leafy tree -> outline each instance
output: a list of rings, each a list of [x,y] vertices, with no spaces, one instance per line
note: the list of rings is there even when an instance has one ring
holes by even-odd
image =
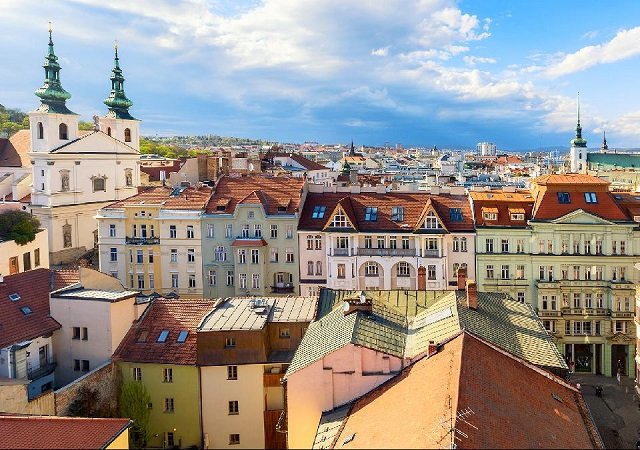
[[[86,131],[93,131],[94,129],[94,123],[92,122],[80,121],[78,125],[79,130]]]
[[[120,413],[122,417],[133,419],[132,434],[132,445],[136,448],[144,448],[149,438],[149,424],[150,412],[148,405],[150,402],[150,396],[146,388],[142,383],[135,381],[128,381],[122,385],[119,402],[120,406]]]
[[[0,214],[0,239],[5,240],[15,240],[17,244],[24,245],[34,240],[41,224],[38,219],[27,212],[15,210],[11,210]]]

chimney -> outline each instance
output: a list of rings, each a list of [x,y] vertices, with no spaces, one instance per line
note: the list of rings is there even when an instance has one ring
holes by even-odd
[[[459,268],[457,272],[457,289],[460,290],[464,290],[466,286],[467,276],[467,269],[465,268]]]
[[[4,283],[4,278],[2,274],[0,274],[0,284]]]
[[[427,358],[428,357],[430,357],[438,353],[438,345],[433,341],[429,341]]]
[[[478,297],[477,286],[474,280],[466,280],[466,287],[467,307],[473,310],[477,310],[478,304]]]
[[[363,302],[359,300],[346,300],[343,304],[343,312],[345,316],[357,311],[361,311],[370,314],[372,311],[372,301],[368,299]]]

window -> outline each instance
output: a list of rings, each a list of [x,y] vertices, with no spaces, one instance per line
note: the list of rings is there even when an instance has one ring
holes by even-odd
[[[433,211],[430,211],[427,215],[425,221],[424,227],[428,229],[435,229],[439,228],[438,221],[437,217]]]
[[[179,286],[179,277],[177,273],[172,273],[171,276],[171,287],[177,289]]]
[[[626,253],[626,242],[624,241],[620,241],[620,253],[621,255],[625,255]]]
[[[271,239],[277,239],[278,235],[278,226],[274,224],[270,225],[270,235]]]
[[[37,127],[37,138],[40,139],[44,139],[44,130],[42,122],[38,122]]]
[[[61,123],[59,126],[59,139],[62,140],[68,140],[68,128],[66,124],[65,123]]]
[[[80,328],[81,327],[73,327],[73,335],[72,339],[77,340],[79,340],[81,335]]]
[[[253,274],[252,277],[252,289],[259,289],[260,287],[260,275],[258,274]]]
[[[131,142],[132,138],[131,137],[131,132],[130,128],[125,128],[124,132],[125,142]]]
[[[223,246],[219,246],[215,249],[214,255],[214,259],[218,262],[222,262],[226,261],[226,251],[224,247]]]
[[[232,228],[232,224],[225,224],[225,238],[232,238],[233,233]]]
[[[489,279],[493,279],[494,277],[494,266],[492,265],[487,265],[486,268],[486,278]]]
[[[341,211],[340,211],[333,217],[332,227],[340,228],[344,228],[348,227],[348,223],[346,215]]]
[[[570,203],[570,194],[567,192],[558,192],[557,194],[558,202],[561,203],[567,204]]]
[[[493,253],[494,251],[494,239],[492,238],[486,238],[485,241],[485,252],[488,253]]]
[[[293,226],[291,225],[287,225],[286,228],[286,239],[292,239],[293,237]]]
[[[174,411],[174,399],[172,398],[165,398],[164,407],[164,412],[167,413],[173,413]]]
[[[450,211],[450,220],[453,222],[459,222],[463,220],[463,218],[461,208],[451,208]]]
[[[604,297],[603,293],[597,293],[596,296],[596,308],[603,308],[604,306]]]
[[[312,214],[312,219],[319,219],[323,218],[326,210],[326,206],[320,205],[315,205]]]
[[[586,203],[597,203],[597,197],[595,192],[585,192],[584,194]]]
[[[460,251],[463,252],[467,252],[467,239],[466,237],[462,237],[460,240]]]
[[[591,242],[589,241],[585,241],[584,244],[584,254],[591,254]]]
[[[409,277],[410,275],[410,267],[408,263],[406,262],[399,262],[397,268],[397,276],[400,277]]]
[[[277,248],[271,248],[271,257],[270,261],[273,262],[277,263],[279,259],[279,253]]]
[[[235,338],[231,337],[227,337],[225,340],[225,348],[232,348],[236,346],[236,342]]]
[[[392,249],[397,249],[397,237],[395,236],[390,236],[389,239],[389,248]]]
[[[427,268],[427,279],[430,280],[435,280],[436,278],[436,266],[434,265],[428,265]]]
[[[166,383],[172,383],[173,381],[173,379],[172,368],[163,368],[163,382]]]
[[[110,261],[113,262],[117,262],[117,248],[110,248]]]
[[[307,243],[307,250],[313,250],[313,238],[310,234],[306,239]]]
[[[194,274],[189,274],[188,281],[188,287],[191,288],[196,288],[196,275]]]
[[[144,259],[143,250],[140,249],[136,251],[136,263],[138,264],[142,264]]]
[[[525,215],[521,213],[512,213],[511,216],[511,220],[514,221],[524,221],[525,219]]]
[[[288,328],[280,328],[279,331],[279,338],[284,339],[289,339],[290,337],[290,329]]]
[[[176,263],[178,259],[178,256],[177,249],[173,248],[175,249],[170,249],[170,262],[172,263]]]
[[[210,238],[214,238],[214,224],[207,224],[207,237]]]
[[[93,190],[94,192],[101,191],[106,191],[106,178],[104,177],[93,177]]]
[[[543,323],[545,330],[551,333],[555,333],[556,330],[555,321],[551,320],[544,320]]]
[[[145,288],[144,275],[142,274],[138,274],[137,277],[137,288],[141,290],[144,290]]]
[[[576,265],[577,266],[573,266],[573,280],[580,280],[581,270],[580,271],[580,266]]]
[[[167,432],[166,435],[166,443],[165,447],[168,448],[174,448],[175,446],[175,439],[174,432]]]
[[[374,262],[368,262],[366,263],[365,264],[365,276],[378,276],[379,274],[378,265]]]
[[[569,268],[569,266],[567,265],[561,265],[561,279],[564,280],[568,280]]]
[[[455,252],[459,252],[459,239],[456,237],[453,238],[453,242],[452,251]]]
[[[392,207],[391,218],[392,221],[397,222],[402,222],[404,219],[404,207],[400,206],[395,206],[397,207]]]
[[[509,251],[509,240],[507,239],[502,239],[501,242],[501,249],[502,253],[508,253]]]
[[[235,277],[234,276],[234,272],[232,271],[227,271],[226,285],[229,286],[233,286]]]
[[[263,237],[262,236],[262,228],[261,224],[254,224],[254,237],[259,238]]]
[[[239,274],[239,287],[242,289],[246,289],[247,287],[247,274],[243,273]]]
[[[169,237],[173,239],[177,238],[177,230],[176,225],[170,225],[169,228]]]
[[[309,261],[307,264],[308,266],[307,275],[314,275],[314,265],[313,261]]]
[[[517,301],[521,303],[524,303],[525,301],[525,292],[517,292]]]
[[[247,218],[250,219],[254,219],[255,215],[255,212],[253,211],[249,211],[247,215]]]
[[[116,237],[116,225],[114,224],[110,224],[109,227],[109,237]]]
[[[76,359],[74,359],[74,371],[80,371],[80,360]]]
[[[251,256],[252,264],[259,264],[259,250],[257,249],[252,249],[251,252]]]
[[[153,263],[154,261],[154,255],[153,250],[150,249],[148,252],[148,261],[149,263]]]
[[[596,254],[602,254],[603,252],[603,242],[601,239],[597,239],[595,245],[595,250]]]
[[[188,225],[187,228],[187,238],[189,239],[193,239],[194,237],[194,228],[192,225]]]
[[[216,271],[214,270],[209,270],[208,275],[208,285],[211,286],[215,286],[216,284]]]
[[[377,248],[385,248],[385,238],[382,236],[378,236],[377,239]]]
[[[497,220],[497,213],[493,212],[484,212],[483,215],[484,220],[493,221]]]
[[[162,330],[158,337],[157,342],[160,343],[165,343],[169,335],[169,331],[167,330]]]
[[[192,263],[196,262],[195,261],[195,249],[187,249],[187,262]]]
[[[38,248],[34,250],[34,265],[35,267],[39,267],[40,265],[40,249]]]
[[[346,278],[346,265],[344,264],[339,264],[341,263],[337,264],[337,278],[342,279]]]
[[[155,287],[155,283],[154,274],[151,273],[147,276],[149,276],[149,289],[154,289]],[[116,277],[117,279],[117,276]]]
[[[502,265],[501,268],[501,278],[504,279],[509,279],[510,277],[510,266],[508,265]]]
[[[316,264],[316,275],[322,275],[322,265],[321,261],[317,261]]]
[[[366,249],[370,249],[373,248],[372,245],[372,236],[365,236],[364,239],[364,246]]]
[[[293,248],[287,248],[285,249],[286,255],[286,262],[289,263],[293,263],[294,261],[294,255]]]
[[[592,308],[592,293],[585,293],[585,308]]]
[[[569,239],[565,238],[562,238],[561,243],[561,252],[562,254],[566,254],[568,253],[569,245]]]
[[[238,257],[238,263],[241,264],[246,264],[246,250],[244,249],[238,249],[238,253],[237,251]]]
[[[581,294],[579,293],[574,293],[573,296],[573,307],[576,308],[581,308]]]
[[[90,370],[90,364],[89,360],[82,360],[82,371],[85,372],[89,372]]]
[[[315,243],[315,250],[321,250],[322,248],[322,236],[320,235],[316,235],[314,239]]]
[[[142,381],[142,368],[138,367],[134,367],[132,368],[132,372],[133,380],[136,381]]]
[[[516,279],[521,279],[519,280],[525,279],[525,265],[517,265],[516,268]]]
[[[230,380],[237,380],[238,378],[237,373],[238,367],[236,366],[227,366],[227,379]]]
[[[229,445],[236,445],[240,444],[240,434],[230,434],[229,437]]]
[[[377,221],[377,207],[366,207],[365,210],[365,221],[373,221],[371,222]]]
[[[245,225],[242,225],[241,233],[241,237],[244,238],[248,238],[249,236],[249,225],[247,224],[243,224]]]

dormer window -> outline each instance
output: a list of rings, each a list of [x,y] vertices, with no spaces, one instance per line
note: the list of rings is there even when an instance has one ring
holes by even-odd
[[[493,212],[485,212],[483,215],[484,220],[493,221],[497,220],[497,213]]]
[[[313,210],[312,217],[314,219],[319,219],[323,218],[326,210],[326,206],[320,205],[316,205]]]
[[[397,207],[392,207],[391,216],[391,220],[395,222],[402,222],[404,219],[404,208],[401,206],[395,206]]]
[[[277,211],[280,213],[286,213],[287,211],[287,207],[285,206],[278,206]]]
[[[438,220],[436,214],[432,211],[430,211],[427,215],[425,221],[424,227],[428,229],[438,229],[439,225]]]
[[[333,219],[332,226],[338,228],[344,228],[348,227],[348,223],[346,215],[341,211],[335,215]]]
[[[559,192],[557,193],[558,201],[559,203],[566,204],[570,203],[570,196],[569,192]]]
[[[68,140],[68,128],[66,124],[65,123],[61,123],[59,126],[59,139],[62,140]]]
[[[378,208],[376,207],[366,207],[365,212],[365,221],[377,221],[377,212]]]
[[[585,192],[584,194],[586,203],[597,203],[597,197],[595,192]]]
[[[463,219],[461,208],[451,208],[450,211],[450,217],[451,221],[458,222],[462,221]]]
[[[125,142],[131,142],[131,130],[128,128],[127,127],[124,131]]]
[[[518,213],[512,213],[511,216],[511,220],[514,221],[524,221],[525,219],[525,218],[524,214]]]

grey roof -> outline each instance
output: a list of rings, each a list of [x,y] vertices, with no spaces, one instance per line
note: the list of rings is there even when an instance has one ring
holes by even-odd
[[[339,431],[344,421],[348,415],[352,404],[349,403],[329,411],[323,413],[320,420],[312,448],[315,449],[327,449],[331,448],[332,443]]]
[[[359,310],[345,316],[340,304],[346,300],[360,298],[360,291],[336,291],[322,289],[318,309],[319,320],[311,323],[287,371],[288,376],[348,344],[354,344],[395,356],[410,359],[418,357],[426,352],[430,343],[442,343],[461,331],[466,329],[509,352],[536,365],[556,370],[567,370],[566,363],[530,305],[517,302],[506,294],[478,292],[478,310],[471,310],[466,305],[466,295],[464,291],[431,292],[427,291],[369,291],[364,294],[373,304],[371,314]]]
[[[88,300],[107,301],[112,302],[127,299],[138,295],[139,291],[130,291],[126,290],[122,291],[116,291],[85,288],[76,284],[76,285],[56,291],[51,293],[51,298],[71,299]]]
[[[267,322],[309,322],[314,318],[316,307],[316,299],[312,297],[269,297],[265,298],[243,297],[235,297],[222,300],[217,305],[214,311],[205,318],[199,328],[200,331],[241,330],[258,330],[264,328]]]

